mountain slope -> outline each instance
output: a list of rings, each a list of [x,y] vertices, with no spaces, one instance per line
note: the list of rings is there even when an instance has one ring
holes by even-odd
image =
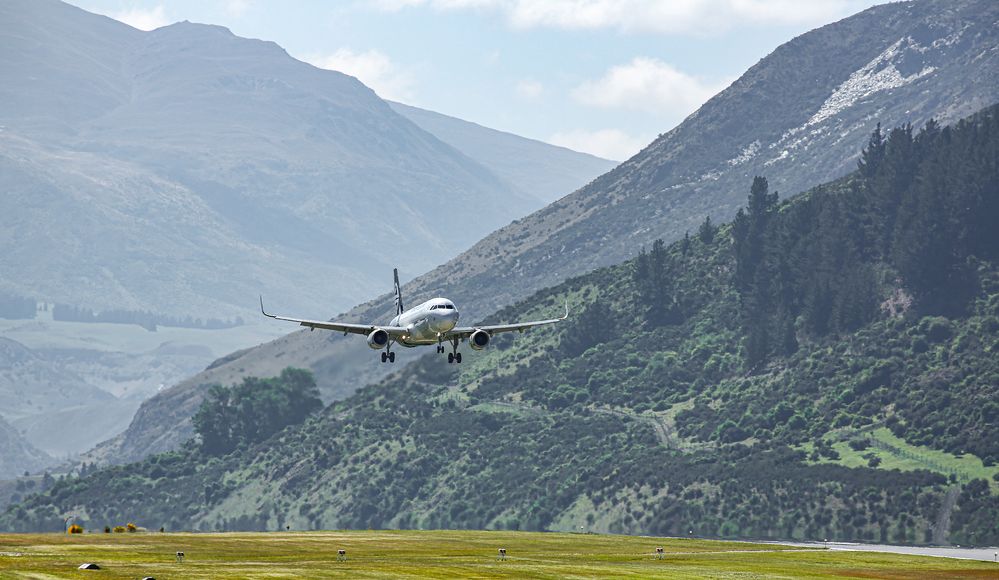
[[[749,538],[867,541],[989,543],[999,540],[999,458],[997,389],[999,334],[999,188],[999,105],[949,129],[893,130],[886,143],[872,138],[862,170],[781,204],[762,178],[753,180],[748,206],[730,226],[667,246],[660,241],[633,260],[575,278],[497,313],[495,323],[536,316],[568,299],[580,313],[570,321],[514,337],[500,336],[486,351],[469,353],[467,365],[442,365],[439,356],[426,358],[264,442],[216,457],[193,441],[181,450],[65,482],[4,514],[0,527],[23,530],[56,526],[70,508],[88,513],[92,524],[130,519],[176,528],[221,529],[326,528],[467,528],[540,529]]]
[[[54,464],[53,459],[30,444],[8,423],[0,416],[0,479],[11,479],[21,476],[25,471],[34,472]]]
[[[112,395],[86,382],[76,375],[50,362],[16,341],[0,337],[0,398],[5,402],[1,414],[9,420],[53,411],[62,407],[106,403],[114,399]]]
[[[386,270],[403,263],[410,274],[425,270],[454,255],[491,230],[542,205],[539,201],[400,115],[355,78],[298,62],[273,43],[236,37],[225,28],[181,22],[146,33],[54,0],[10,0],[0,5],[0,38],[5,56],[0,67],[0,170],[6,190],[0,201],[0,237],[7,249],[0,265],[21,275],[2,280],[5,291],[99,309],[112,307],[198,316],[248,314],[258,293],[281,297],[285,305],[319,316],[332,313],[371,295]]]
[[[856,167],[858,144],[880,123],[890,126],[910,122],[917,126],[932,117],[946,124],[999,99],[999,6],[993,2],[927,0],[882,5],[805,34],[779,47],[681,124],[628,161],[574,193],[489,235],[463,254],[405,285],[404,291],[411,302],[442,294],[457,301],[473,321],[538,289],[593,268],[623,260],[658,237],[671,241],[696,228],[706,215],[726,221],[741,202],[745,182],[757,174],[767,174],[774,189],[793,194],[812,185],[844,174]],[[385,376],[392,368],[378,363],[362,342],[322,333],[299,332],[231,357],[148,402],[123,436],[105,446],[100,456],[117,461],[135,460],[149,453],[175,448],[190,435],[189,413],[196,407],[207,383],[231,384],[248,375],[270,376],[289,364],[313,369],[326,399],[344,397],[366,381]],[[346,320],[389,320],[392,297],[384,295],[349,311]],[[407,362],[423,353],[399,352],[400,361]]]
[[[542,204],[547,204],[585,185],[588,181],[613,168],[618,162],[611,161],[484,127],[480,125],[400,103],[389,102],[392,109],[443,141],[490,169],[500,177],[536,199]]]

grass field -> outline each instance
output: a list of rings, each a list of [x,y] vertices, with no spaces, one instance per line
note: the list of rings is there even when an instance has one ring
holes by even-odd
[[[878,469],[910,471],[920,469],[928,470],[947,476],[953,475],[961,482],[967,482],[976,478],[986,479],[994,489],[999,489],[999,482],[994,477],[999,471],[999,465],[985,466],[981,459],[971,454],[957,455],[923,446],[915,446],[896,436],[886,426],[872,429],[842,431],[838,435],[840,439],[832,443],[832,448],[839,453],[839,459],[833,460],[823,458],[817,463],[834,463],[848,467],[860,467],[869,465],[867,457],[874,456],[881,459]],[[870,447],[860,451],[852,449],[847,442],[848,438],[861,438],[869,441]],[[798,447],[810,454],[814,447],[810,442]]]
[[[686,539],[543,533],[465,531],[346,531],[342,532],[238,533],[200,534],[177,533],[91,534],[69,536],[61,534],[0,534],[0,578],[170,578],[683,578],[876,578],[895,579],[950,578],[999,578],[999,565],[987,562],[860,552],[841,552],[770,545]],[[79,564],[92,561],[103,568],[99,571],[78,571]],[[666,549],[663,560],[653,558],[657,545]],[[496,555],[499,547],[507,548],[507,560],[500,561]],[[346,549],[347,561],[337,561],[337,550]],[[183,564],[176,561],[176,551],[185,552]]]

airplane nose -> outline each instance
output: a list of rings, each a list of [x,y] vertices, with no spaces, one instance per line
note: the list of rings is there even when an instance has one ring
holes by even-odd
[[[437,332],[448,332],[456,326],[458,318],[457,312],[453,310],[444,312],[440,312],[435,315],[432,322],[433,330]]]

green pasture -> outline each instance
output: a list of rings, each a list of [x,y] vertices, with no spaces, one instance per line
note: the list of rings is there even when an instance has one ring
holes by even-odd
[[[999,576],[999,565],[986,562],[859,552],[843,552],[772,545],[702,540],[601,535],[475,531],[342,531],[334,532],[213,533],[51,534],[0,534],[0,578],[50,579],[55,578],[228,578],[715,578],[893,578],[994,578]],[[100,564],[100,571],[77,570],[84,561]],[[655,548],[664,547],[663,559],[655,559]],[[507,559],[498,559],[498,548],[507,549]],[[346,550],[346,561],[337,561],[339,549]],[[177,562],[177,551],[185,552],[184,562]]]

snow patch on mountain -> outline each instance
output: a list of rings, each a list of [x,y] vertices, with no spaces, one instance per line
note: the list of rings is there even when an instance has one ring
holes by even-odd
[[[922,52],[923,48],[908,35],[897,41],[863,67],[851,74],[849,78],[841,84],[804,126],[815,125],[851,106],[859,100],[875,93],[904,86],[935,71],[937,67],[929,66],[923,67],[920,71],[904,77],[895,65],[895,60],[907,50]]]

